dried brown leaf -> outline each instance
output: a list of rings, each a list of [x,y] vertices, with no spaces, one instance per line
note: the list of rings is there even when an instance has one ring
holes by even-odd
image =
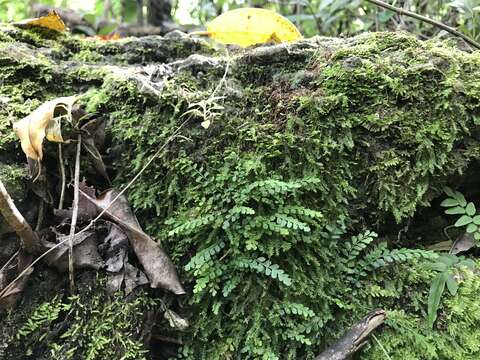
[[[460,253],[465,252],[469,250],[475,246],[475,240],[472,234],[466,232],[462,235],[458,237],[451,248],[450,253],[454,255],[456,255]]]
[[[59,119],[54,119],[54,114],[57,106],[61,106],[65,108],[70,117],[73,104],[77,101],[77,96],[71,96],[69,97],[63,97],[51,100],[44,103],[28,116],[15,123],[13,127],[21,142],[22,149],[27,156],[32,159],[37,161],[41,161],[43,157],[43,149],[42,145],[45,137],[50,141],[63,142],[61,131],[61,127],[59,123]]]
[[[44,16],[37,18],[28,19],[21,21],[13,23],[13,25],[20,27],[40,27],[61,32],[66,30],[65,24],[59,15],[55,10],[50,10],[48,14]]]
[[[175,267],[168,256],[159,244],[146,234],[143,231],[131,209],[126,198],[122,195],[110,206],[106,212],[107,217],[116,222],[120,225],[127,235],[134,251],[145,271],[150,282],[152,288],[160,287],[171,291],[175,294],[185,294],[185,290],[179,280]],[[99,208],[101,210],[106,208],[118,194],[118,190],[111,189],[102,193],[96,200],[92,199]]]

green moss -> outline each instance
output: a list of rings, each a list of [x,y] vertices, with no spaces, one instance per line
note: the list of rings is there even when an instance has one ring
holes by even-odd
[[[22,311],[13,311],[3,317],[0,331],[2,338],[0,345],[0,356],[5,359],[25,359],[30,358],[55,359],[107,359],[116,358],[141,360],[146,358],[146,350],[144,345],[140,340],[142,333],[142,324],[145,320],[147,313],[157,308],[159,303],[151,299],[144,293],[140,293],[127,302],[121,293],[114,297],[104,295],[104,282],[100,281],[89,286],[82,281],[80,294],[66,298],[57,291],[42,295],[31,304],[24,304]]]
[[[425,319],[419,316],[403,310],[396,310],[388,313],[387,327],[376,333],[378,340],[392,359],[421,360],[430,360],[434,359],[443,360],[450,360],[478,359],[480,355],[480,306],[478,302],[478,292],[480,288],[480,279],[472,271],[465,271],[459,290],[456,296],[445,295],[442,311],[439,316],[439,321],[434,331],[428,329]],[[370,360],[385,359],[385,353],[378,344],[372,341],[370,346],[364,353],[361,358]]]
[[[24,184],[23,182],[26,176],[26,170],[24,166],[18,165],[9,165],[0,163],[0,180],[2,181],[12,197],[15,198],[19,197],[24,191]]]
[[[180,267],[190,263],[192,255],[213,251],[204,267],[181,273],[194,294],[190,302],[192,330],[182,352],[186,356],[213,359],[242,351],[246,358],[310,358],[336,334],[341,334],[351,323],[352,313],[361,318],[368,308],[385,307],[398,312],[398,297],[410,304],[408,315],[421,318],[425,305],[419,299],[428,292],[429,276],[423,276],[421,281],[400,276],[399,283],[385,274],[368,278],[368,292],[348,291],[336,265],[343,241],[329,240],[328,230],[340,223],[351,230],[388,224],[392,217],[398,222],[413,215],[438,195],[450,176],[462,173],[479,155],[479,141],[470,135],[477,127],[478,86],[467,79],[477,75],[480,57],[459,52],[441,43],[423,43],[408,35],[374,34],[356,39],[351,46],[340,47],[328,58],[313,54],[308,58],[288,58],[288,67],[279,66],[281,74],[270,63],[247,66],[240,62],[232,65],[237,71],[227,74],[226,88],[244,87],[240,93],[224,91],[227,97],[205,102],[220,80],[206,82],[187,71],[167,82],[159,100],[143,96],[127,82],[112,81],[90,94],[95,110],[109,113],[114,122],[111,130],[116,139],[131,144],[132,151],[124,151],[118,166],[117,185],[124,184],[167,139],[184,120],[186,111],[197,109],[182,132],[129,191],[129,198],[150,232],[159,238]],[[246,270],[236,267],[239,257],[252,264],[259,258],[266,258],[291,277],[293,286],[289,287],[255,271],[257,264]],[[282,318],[282,304],[299,303],[314,312],[313,318]],[[290,213],[290,220],[267,221],[280,218],[279,213],[295,207],[321,212],[322,217],[314,220]],[[204,105],[212,123],[206,131],[199,125],[205,118]],[[420,293],[410,298],[404,294],[410,286]],[[387,283],[390,290],[379,291]],[[309,231],[300,230],[307,223]]]
[[[136,82],[100,66],[109,62],[119,65],[172,61],[193,51],[212,51],[202,45],[171,39],[164,42],[157,38],[100,43],[67,38],[59,42],[65,60],[82,57],[96,66],[52,67],[43,63],[46,75],[61,76],[67,89],[86,91],[81,100],[87,110],[107,117],[113,144],[108,153],[115,158],[115,186],[122,187],[161,147],[166,147],[128,191],[129,199],[146,230],[161,242],[176,263],[190,295],[184,304],[191,326],[188,332],[174,334],[184,341],[179,353],[185,358],[218,359],[237,356],[246,359],[310,359],[365,313],[378,306],[387,309],[392,316],[384,339],[389,351],[409,356],[409,344],[430,354],[450,353],[457,346],[449,341],[450,331],[460,331],[461,325],[472,327],[478,321],[475,314],[470,318],[447,299],[442,310],[458,309],[448,322],[443,315],[435,332],[426,332],[423,322],[431,274],[428,270],[428,252],[420,259],[408,252],[395,259],[417,265],[376,268],[373,264],[394,262],[391,248],[404,246],[398,223],[411,218],[435,199],[452,177],[461,174],[480,157],[478,135],[480,88],[476,80],[480,75],[480,54],[465,54],[442,42],[422,42],[406,34],[367,34],[351,40],[340,40],[297,55],[296,49],[269,60],[235,56],[222,86],[214,93],[224,73],[221,65],[190,66],[164,79],[160,94],[146,93]],[[30,84],[43,81],[49,91],[30,92],[24,97],[39,101],[63,92],[43,76],[36,78],[20,72],[21,66],[35,66],[18,60],[6,73],[15,96],[11,108],[23,109],[21,92],[28,90]],[[373,239],[354,256],[351,236],[367,228],[379,230],[382,240]],[[474,353],[473,337],[455,338]],[[381,357],[378,347],[371,347],[366,354]],[[414,329],[415,339],[400,329]],[[460,293],[459,299],[469,299],[472,294]],[[417,246],[431,239],[416,239]],[[209,119],[208,130],[200,124]],[[95,344],[89,336],[85,342]]]

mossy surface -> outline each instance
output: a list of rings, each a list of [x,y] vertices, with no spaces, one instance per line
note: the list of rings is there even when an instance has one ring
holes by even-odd
[[[105,281],[100,278],[95,279],[95,274],[84,273],[78,283],[79,292],[74,296],[68,296],[63,289],[65,278],[50,270],[39,270],[39,275],[34,275],[34,284],[27,291],[20,308],[3,315],[1,328],[0,359],[108,359],[117,358],[137,360],[146,359],[147,350],[142,338],[145,334],[143,325],[147,317],[152,315],[154,310],[159,307],[160,302],[152,300],[143,292],[132,293],[128,301],[121,293],[114,297],[109,297],[104,294]]]
[[[186,62],[168,65],[174,70],[153,82],[162,90],[150,91],[133,74],[138,74],[128,64],[162,63],[180,59],[199,49],[194,44],[177,50],[153,46],[161,41],[158,37],[98,45],[66,37],[54,40],[30,40],[38,50],[47,44],[54,50],[44,58],[11,58],[5,49],[23,36],[10,35],[0,48],[0,60],[8,64],[4,76],[7,86],[0,95],[12,98],[0,115],[0,124],[25,115],[45,99],[82,92],[85,108],[108,119],[110,142],[108,157],[115,160],[110,169],[117,187],[123,185],[164,145],[165,149],[127,193],[144,228],[161,242],[173,259],[190,293],[182,302],[191,326],[188,331],[174,334],[183,341],[177,357],[195,359],[310,359],[370,309],[381,307],[392,315],[378,338],[391,355],[407,357],[424,350],[433,359],[452,353],[463,343],[465,358],[478,356],[475,341],[479,319],[476,313],[466,314],[460,304],[472,302],[480,282],[472,274],[466,276],[456,297],[445,299],[435,331],[425,329],[426,300],[433,273],[428,269],[429,253],[400,253],[398,265],[372,270],[368,266],[409,244],[422,249],[430,240],[399,236],[406,223],[440,196],[444,185],[456,186],[450,179],[461,177],[479,157],[480,145],[477,128],[480,114],[480,55],[461,52],[448,43],[434,41],[422,42],[407,34],[380,33],[367,34],[351,39],[315,39],[265,55],[260,49]],[[346,244],[367,228],[380,234],[347,265],[350,255]],[[366,359],[382,358],[381,347],[373,341],[362,356]],[[0,127],[4,147],[17,147],[7,125]]]

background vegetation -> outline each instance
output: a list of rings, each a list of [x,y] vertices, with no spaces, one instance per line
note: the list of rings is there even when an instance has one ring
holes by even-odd
[[[444,32],[427,24],[398,15],[390,11],[381,9],[363,0],[271,0],[235,0],[171,0],[172,18],[180,23],[202,25],[223,12],[231,9],[248,6],[267,8],[277,11],[295,23],[305,36],[321,35],[330,36],[353,35],[366,31],[399,30],[408,30],[422,37],[445,36]],[[388,2],[394,5],[432,18],[459,29],[468,36],[478,40],[480,36],[480,21],[478,15],[480,11],[480,0],[396,0]],[[92,24],[100,18],[106,18],[119,24],[123,22],[132,23],[137,21],[136,0],[43,0],[38,2],[46,5],[70,8],[77,10]],[[0,21],[18,20],[33,16],[32,5],[38,1],[24,1],[0,0]],[[145,14],[151,5],[151,1],[144,0]],[[105,3],[112,10],[105,13]]]

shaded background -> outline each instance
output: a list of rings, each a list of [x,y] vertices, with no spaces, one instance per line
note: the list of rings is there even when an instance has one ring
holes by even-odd
[[[45,12],[47,8],[55,7],[64,9],[63,15],[72,31],[91,35],[95,33],[105,35],[117,31],[122,35],[148,35],[154,33],[164,33],[176,28],[186,31],[192,29],[202,28],[209,20],[228,10],[241,7],[260,7],[275,10],[293,21],[306,37],[315,35],[338,36],[353,35],[364,31],[407,30],[422,38],[441,37],[446,35],[444,32],[427,24],[378,8],[362,0],[291,0],[276,0],[272,1],[258,0],[235,1],[227,0],[52,0],[36,1],[0,0],[0,21],[4,22],[23,19],[36,16]],[[437,0],[390,0],[389,3],[430,17],[457,28],[470,37],[479,40],[480,28],[478,15],[480,10],[480,0],[457,0],[453,1]],[[129,28],[142,27],[141,31],[127,31],[123,34],[122,29]]]

